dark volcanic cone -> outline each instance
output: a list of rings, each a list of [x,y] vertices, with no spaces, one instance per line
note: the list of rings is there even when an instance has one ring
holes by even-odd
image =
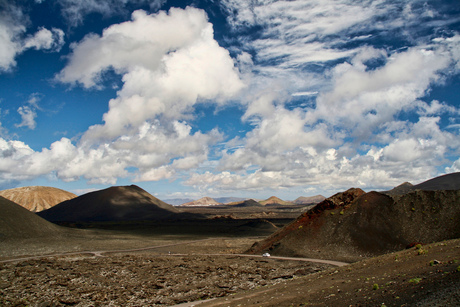
[[[455,172],[457,173],[452,173],[440,176],[426,181],[416,185],[413,188],[416,190],[427,190],[431,191],[440,190],[460,190],[460,172]]]
[[[391,196],[377,192],[366,193],[356,189],[334,195],[303,214],[294,221],[278,231],[263,241],[255,243],[248,252],[253,253],[261,253],[268,251],[276,255],[296,256],[353,261],[365,256],[373,256],[403,249],[412,243],[428,243],[460,237],[460,190],[423,191],[419,190],[402,195]]]
[[[398,186],[391,190],[382,192],[389,195],[399,195],[408,193],[412,191],[419,190],[433,191],[442,190],[460,190],[460,172],[457,172],[439,176],[416,185],[406,182]]]
[[[57,235],[61,231],[60,227],[47,221],[19,205],[5,198],[0,196],[0,242],[8,239],[31,238]]]
[[[33,212],[37,212],[51,208],[57,204],[70,199],[77,197],[77,195],[57,188],[52,187],[38,186],[29,186],[27,187],[22,187],[16,188],[0,191],[0,196],[1,196],[12,201]]]
[[[231,207],[236,207],[240,208],[245,207],[263,207],[263,205],[256,201],[252,199],[248,199],[240,202],[237,202],[229,204],[227,205]]]
[[[102,190],[85,194],[76,198],[61,203],[47,210],[37,213],[41,216],[49,221],[59,222],[94,221],[124,221],[155,220],[173,218],[177,216],[181,211],[174,207],[156,198],[138,186],[132,185],[130,186],[122,186],[112,187]]]

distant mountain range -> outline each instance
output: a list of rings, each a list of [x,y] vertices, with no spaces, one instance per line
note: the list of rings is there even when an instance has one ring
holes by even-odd
[[[186,203],[194,201],[193,199],[189,198],[175,198],[173,199],[165,199],[163,200],[164,202],[174,206],[179,206],[185,203]]]
[[[207,206],[219,206],[223,205],[236,206],[245,206],[250,203],[254,204],[253,202],[258,202],[260,206],[268,206],[272,205],[276,206],[301,205],[315,204],[325,199],[325,197],[320,195],[310,197],[300,197],[293,202],[289,201],[285,201],[275,196],[273,196],[265,200],[259,200],[231,197],[216,198],[204,197],[197,200],[187,202],[180,205],[181,206],[189,207],[194,206],[200,207]],[[252,202],[248,202],[248,200],[251,200]]]
[[[173,199],[166,199],[163,201],[174,206],[177,206],[184,205],[187,203],[191,203],[196,201],[200,202],[200,199],[196,200],[188,198],[177,198]],[[234,197],[219,197],[217,198],[212,198],[216,203],[223,204],[228,204],[232,202],[244,201],[248,198]]]
[[[197,200],[185,203],[180,206],[186,207],[197,206],[216,206],[221,205],[223,204],[219,202],[212,198],[208,197],[204,197]]]

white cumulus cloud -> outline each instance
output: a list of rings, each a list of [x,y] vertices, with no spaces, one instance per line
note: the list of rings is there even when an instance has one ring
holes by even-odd
[[[17,111],[20,114],[22,119],[21,123],[17,124],[16,123],[16,127],[27,127],[32,130],[35,129],[36,125],[35,119],[37,115],[35,110],[28,106],[20,106]]]
[[[147,120],[160,116],[172,119],[186,118],[194,104],[212,99],[217,103],[224,102],[232,97],[243,87],[228,51],[220,47],[213,38],[212,25],[208,22],[204,11],[192,8],[183,10],[174,8],[167,12],[149,15],[142,11],[133,12],[133,20],[106,28],[102,36],[88,35],[79,43],[73,45],[73,51],[68,64],[57,77],[61,82],[78,82],[87,87],[95,87],[101,82],[100,74],[110,68],[123,75],[123,87],[118,93],[118,97],[109,101],[109,110],[103,117],[105,124],[91,127],[83,138],[84,140],[116,137],[123,134],[126,128],[140,126]]]
[[[24,37],[29,21],[28,16],[24,14],[21,8],[13,4],[0,3],[0,34],[0,72],[5,71],[9,71],[16,66],[16,57],[28,49],[33,48],[37,50],[48,50],[54,52],[58,52],[64,44],[64,33],[61,29],[53,28],[51,30],[41,27],[35,34]]]
[[[0,7],[3,9],[0,13],[0,71],[7,71],[16,65],[15,56],[22,51],[22,46],[20,36],[25,32],[26,28],[23,21],[25,17],[20,9],[13,5],[7,5],[4,7]]]
[[[33,48],[37,50],[43,49],[52,51],[59,52],[64,44],[64,33],[61,29],[53,28],[50,30],[42,27],[32,36],[30,36],[25,39],[23,48],[26,49]]]
[[[66,137],[52,144],[50,148],[35,152],[31,150],[24,155],[13,155],[16,162],[6,166],[4,171],[31,177],[52,173],[61,180],[68,181],[84,178],[91,183],[116,183],[117,179],[130,176],[136,181],[151,181],[170,178],[177,173],[198,167],[208,159],[210,147],[223,140],[223,135],[216,128],[207,132],[193,131],[186,120],[190,119],[194,105],[200,103],[211,103],[223,106],[244,87],[228,51],[220,47],[213,37],[212,25],[208,22],[206,14],[202,10],[191,8],[177,9],[150,15],[143,11],[134,11],[132,20],[106,28],[102,35],[89,34],[81,41],[72,45],[72,51],[67,65],[56,78],[62,82],[90,87],[102,86],[101,74],[109,68],[122,75],[123,86],[118,92],[117,97],[109,101],[109,110],[103,117],[104,123],[90,127],[75,145]],[[34,127],[37,105],[32,99],[29,104],[18,109],[24,121],[18,126]],[[28,47],[45,46],[50,33],[43,30],[31,39]],[[22,164],[19,170],[12,169],[18,163]]]
[[[442,84],[446,74],[452,73],[451,69],[458,61],[453,51],[454,39],[447,46],[444,39],[442,43],[418,46],[390,54],[382,50],[365,48],[346,62],[334,66],[331,70],[332,84],[319,92],[314,104],[305,108],[301,107],[290,109],[284,104],[276,101],[279,96],[266,93],[250,102],[243,119],[258,117],[254,129],[246,134],[245,138],[238,140],[239,148],[230,147],[222,152],[219,168],[226,176],[209,172],[193,175],[187,183],[192,186],[203,186],[210,190],[231,190],[234,184],[240,190],[261,188],[288,187],[311,185],[324,189],[355,186],[374,188],[390,187],[401,183],[402,178],[416,182],[437,174],[437,168],[444,164],[448,155],[458,153],[460,146],[457,132],[442,130],[439,115],[444,114],[458,115],[458,109],[436,101],[427,104],[421,100],[433,85]],[[376,58],[383,62],[381,66],[371,69],[367,62]],[[412,121],[398,119],[400,112],[411,112]]]

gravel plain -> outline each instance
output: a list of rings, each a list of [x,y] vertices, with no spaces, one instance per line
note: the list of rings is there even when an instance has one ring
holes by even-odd
[[[77,255],[52,257],[4,263],[0,264],[0,306],[152,306],[171,305],[225,296],[239,292],[276,284],[327,269],[331,265],[263,258],[233,256],[165,255],[150,255],[144,254],[135,254],[99,256]]]

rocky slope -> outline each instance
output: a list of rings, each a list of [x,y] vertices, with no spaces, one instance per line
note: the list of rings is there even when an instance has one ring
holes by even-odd
[[[423,307],[442,306],[460,306],[460,260],[459,255],[460,239],[436,243],[419,248],[415,247],[401,251],[367,259],[338,268],[334,268],[291,280],[287,280],[271,287],[263,287],[248,291],[240,292],[228,297],[220,298],[197,305],[200,306],[223,306],[227,307],[248,306],[419,306]]]
[[[58,235],[62,229],[58,226],[47,221],[19,205],[5,198],[0,196],[0,242],[7,240],[12,240],[26,238],[31,238],[53,236]]]
[[[29,186],[27,187],[22,187],[16,188],[0,191],[0,195],[12,201],[33,212],[37,212],[51,208],[57,204],[70,199],[77,197],[77,195],[57,188],[41,186]]]

